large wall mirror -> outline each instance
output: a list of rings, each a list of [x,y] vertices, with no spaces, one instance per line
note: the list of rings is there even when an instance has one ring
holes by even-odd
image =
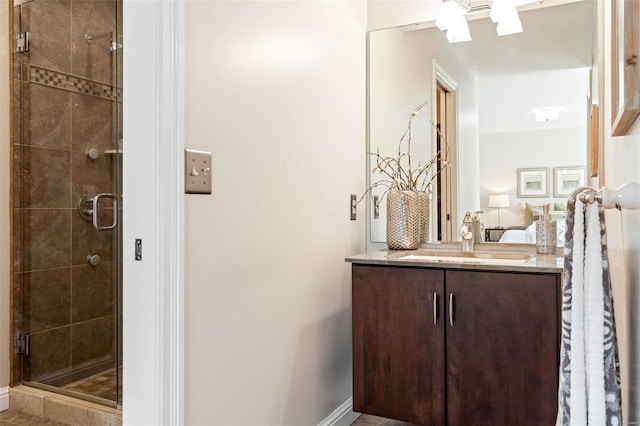
[[[597,0],[542,2],[520,11],[523,33],[500,37],[486,13],[468,18],[472,41],[461,43],[448,43],[444,34],[432,22],[370,32],[368,42],[368,112],[369,116],[368,151],[393,156],[406,127],[410,113],[423,102],[428,102],[413,119],[412,152],[416,161],[428,161],[437,151],[435,124],[442,125],[438,114],[447,113],[447,143],[451,145],[449,175],[438,187],[432,186],[430,241],[457,241],[459,224],[466,211],[483,210],[482,221],[486,228],[498,227],[499,211],[503,228],[528,225],[537,207],[548,203],[554,217],[562,219],[568,194],[573,185],[587,183],[587,150],[591,104],[597,104],[596,32]],[[381,202],[376,213],[370,200],[368,204],[369,232],[369,249],[384,248],[386,229],[385,203]],[[557,106],[558,120],[536,121],[535,109]],[[509,206],[500,209],[488,206],[491,194],[508,195]],[[376,182],[380,175],[371,175],[368,183]],[[373,195],[381,198],[383,191],[373,190]]]

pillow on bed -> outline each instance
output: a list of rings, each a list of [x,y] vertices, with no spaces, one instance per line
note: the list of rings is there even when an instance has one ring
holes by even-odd
[[[517,220],[518,225],[526,227],[533,223],[533,215],[529,203],[519,203],[518,216],[518,222]]]
[[[524,230],[529,226],[527,225],[517,225],[513,226],[510,226],[505,229],[506,231],[511,230]]]
[[[554,203],[554,210],[557,211],[566,211],[566,203]]]
[[[524,214],[524,219],[523,223],[527,225],[531,224],[541,216],[543,211],[543,205],[534,205],[526,202],[526,208]],[[551,203],[544,204],[550,208],[551,208]]]
[[[526,204],[522,203],[519,203],[518,208],[518,217],[517,221],[518,225],[522,225],[527,226],[526,219]]]

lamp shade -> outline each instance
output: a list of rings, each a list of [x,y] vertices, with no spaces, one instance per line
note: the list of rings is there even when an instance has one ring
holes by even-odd
[[[497,24],[497,32],[499,36],[509,35],[522,32],[523,30],[515,4],[512,0],[494,0],[491,6],[490,16],[493,22]]]
[[[461,15],[463,12],[460,7],[455,1],[451,0],[443,3],[440,8],[435,24],[439,29],[444,31],[449,29],[453,20],[456,16]]]
[[[446,36],[447,40],[451,43],[463,42],[472,40],[466,19],[463,15],[458,15],[453,18],[449,27],[447,31]]]
[[[456,0],[447,0],[441,6],[435,24],[439,29],[447,31],[446,36],[447,40],[451,43],[467,41],[471,41],[471,37],[465,16],[466,11],[460,5]]]
[[[523,32],[523,28],[517,12],[518,11],[513,10],[513,12],[508,14],[508,17],[502,19],[497,25],[496,29],[499,36],[509,35]]]
[[[489,195],[488,207],[495,208],[505,208],[510,207],[510,203],[509,196],[508,194],[491,194],[493,195]]]

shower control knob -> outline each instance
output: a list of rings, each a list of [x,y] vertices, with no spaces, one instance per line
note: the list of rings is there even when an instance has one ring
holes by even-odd
[[[101,259],[99,255],[93,255],[89,254],[88,256],[87,254],[87,261],[90,265],[95,266],[96,266],[100,263]]]
[[[95,148],[91,148],[91,149],[86,150],[86,154],[90,159],[94,160],[98,159],[99,155],[99,151]]]

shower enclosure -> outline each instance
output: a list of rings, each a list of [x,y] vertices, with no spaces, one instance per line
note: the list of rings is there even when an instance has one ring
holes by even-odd
[[[12,304],[13,334],[12,385],[25,384],[113,406],[121,406],[122,341],[121,292],[122,281],[121,254],[122,180],[122,65],[121,0],[13,0],[13,34],[15,38],[12,87],[12,145],[13,159],[12,190],[12,247],[13,265]]]

